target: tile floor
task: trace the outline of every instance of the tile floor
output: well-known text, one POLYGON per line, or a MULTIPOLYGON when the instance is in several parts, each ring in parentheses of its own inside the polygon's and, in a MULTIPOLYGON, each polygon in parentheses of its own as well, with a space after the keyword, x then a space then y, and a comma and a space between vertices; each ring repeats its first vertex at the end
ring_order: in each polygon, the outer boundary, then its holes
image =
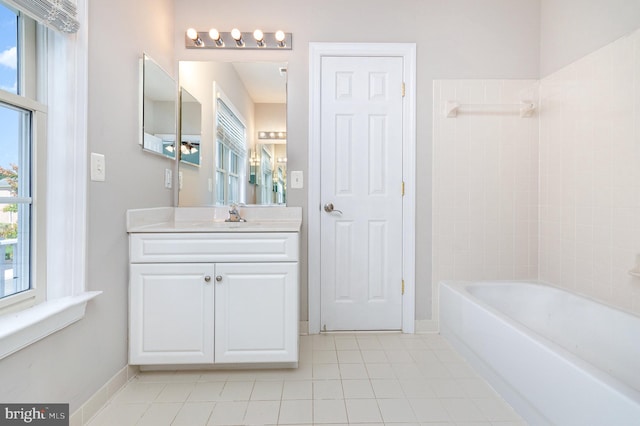
POLYGON ((295 425, 310 424, 497 425, 527 425, 508 404, 482 379, 468 365, 441 336, 435 334, 417 335, 363 333, 359 334, 332 334, 301 336, 299 368, 286 370, 196 371, 142 372, 117 393, 90 422, 89 426, 164 425, 295 425))

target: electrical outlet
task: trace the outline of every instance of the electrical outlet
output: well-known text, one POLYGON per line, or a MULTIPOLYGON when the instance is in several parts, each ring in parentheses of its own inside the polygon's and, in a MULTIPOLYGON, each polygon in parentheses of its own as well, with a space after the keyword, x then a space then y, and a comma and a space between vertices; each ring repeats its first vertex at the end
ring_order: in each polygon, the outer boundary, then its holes
POLYGON ((172 188, 172 170, 170 169, 165 169, 165 175, 164 184, 165 188, 170 189, 172 188))
POLYGON ((105 155, 96 153, 91 153, 91 169, 90 173, 92 181, 105 181, 106 177, 106 166, 105 155))

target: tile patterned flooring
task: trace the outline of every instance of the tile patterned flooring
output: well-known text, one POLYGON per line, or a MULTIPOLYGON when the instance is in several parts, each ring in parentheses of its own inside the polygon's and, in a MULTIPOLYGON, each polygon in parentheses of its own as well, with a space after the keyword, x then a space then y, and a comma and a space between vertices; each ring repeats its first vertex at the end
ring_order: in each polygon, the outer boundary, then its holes
POLYGON ((222 370, 151 372, 141 372, 113 397, 88 424, 92 426, 161 425, 307 425, 311 424, 408 425, 527 425, 510 406, 481 378, 470 367, 441 336, 434 334, 413 335, 390 333, 326 334, 300 337, 300 360, 298 369, 222 370))

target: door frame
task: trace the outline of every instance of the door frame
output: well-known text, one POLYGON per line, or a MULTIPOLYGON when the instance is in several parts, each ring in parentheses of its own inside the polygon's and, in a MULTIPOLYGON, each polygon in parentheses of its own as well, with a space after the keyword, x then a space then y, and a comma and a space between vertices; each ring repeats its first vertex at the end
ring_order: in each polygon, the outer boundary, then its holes
MULTIPOLYGON (((415 230, 416 182, 415 175, 416 139, 416 43, 309 43, 309 112, 308 219, 308 300, 309 334, 319 334, 321 327, 321 227, 321 166, 320 162, 321 146, 320 113, 322 56, 338 56, 353 57, 362 56, 399 57, 403 58, 403 80, 405 84, 402 131, 403 135, 402 159, 404 190, 402 219, 403 225, 403 266, 404 292, 402 304, 402 333, 413 333, 415 329, 415 230)), ((398 283, 399 291, 402 283, 398 283)))

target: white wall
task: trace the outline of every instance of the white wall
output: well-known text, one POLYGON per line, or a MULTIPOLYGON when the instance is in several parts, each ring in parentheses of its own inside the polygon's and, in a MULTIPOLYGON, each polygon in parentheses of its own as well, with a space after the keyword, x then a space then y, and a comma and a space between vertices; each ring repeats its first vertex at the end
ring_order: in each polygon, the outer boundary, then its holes
POLYGON ((640 280, 626 273, 635 265, 635 257, 640 251, 640 125, 640 30, 586 56, 542 80, 541 85, 540 152, 540 278, 628 310, 640 315, 640 280))
POLYGON ((626 34, 640 27, 640 2, 627 0, 540 0, 541 7, 540 20, 540 76, 544 77, 626 34))
MULTIPOLYGON (((308 171, 308 92, 308 42, 415 42, 417 46, 417 165, 417 220, 416 319, 431 319, 431 154, 432 80, 440 78, 538 78, 539 18, 539 0, 447 0, 399 0, 391 2, 384 0, 326 0, 320 3, 294 0, 246 0, 240 8, 236 3, 213 2, 202 0, 181 0, 175 12, 175 49, 178 60, 268 60, 288 62, 288 170, 308 171), (184 45, 184 32, 189 26, 204 30, 213 26, 228 31, 235 26, 247 31, 259 27, 264 31, 284 30, 293 33, 293 50, 284 52, 185 50, 184 45)), ((307 319, 307 222, 305 218, 301 238, 301 319, 307 319)), ((307 211, 307 188, 288 191, 288 205, 301 206, 307 211)), ((319 184, 305 180, 306 186, 319 184)))
POLYGON ((125 210, 132 208, 172 205, 173 193, 163 187, 164 169, 173 167, 173 163, 158 156, 142 152, 139 145, 138 102, 138 61, 144 51, 173 73, 173 0, 134 1, 89 1, 89 79, 88 142, 89 151, 104 154, 106 159, 106 182, 89 182, 88 191, 87 277, 89 290, 102 290, 103 294, 90 302, 84 319, 0 361, 0 400, 20 402, 31 401, 68 402, 72 413, 117 372, 127 365, 128 243, 125 225, 125 210))
MULTIPOLYGON (((535 113, 530 117, 520 118, 518 104, 523 100, 538 101, 537 80, 441 80, 434 83, 433 234, 433 281, 454 280, 537 279, 538 275, 538 119, 535 113), (456 118, 448 118, 444 113, 447 101, 456 101, 463 104, 516 104, 515 108, 509 106, 473 108, 463 106, 456 118)), ((438 289, 434 286, 434 301, 438 300, 438 289)), ((433 306, 437 313, 437 302, 433 306)))

